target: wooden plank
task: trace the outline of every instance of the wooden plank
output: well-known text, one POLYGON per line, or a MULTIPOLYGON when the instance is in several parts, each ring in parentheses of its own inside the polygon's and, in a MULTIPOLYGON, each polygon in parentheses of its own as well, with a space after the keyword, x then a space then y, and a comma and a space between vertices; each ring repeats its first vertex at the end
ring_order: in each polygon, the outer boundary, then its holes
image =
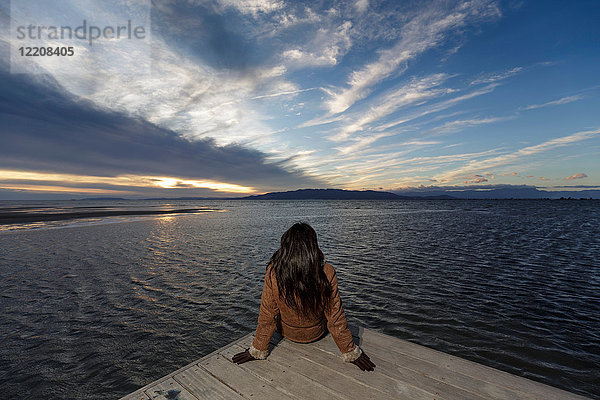
MULTIPOLYGON (((317 380, 305 376, 299 373, 289 366, 289 361, 282 364, 268 360, 262 360, 240 364, 241 368, 269 382, 279 390, 294 398, 303 399, 319 399, 323 398, 332 399, 347 399, 343 395, 325 386, 317 380)), ((228 360, 235 354, 242 351, 246 348, 236 344, 220 354, 228 360)))
MULTIPOLYGON (((444 380, 436 380, 419 371, 412 370, 401 365, 391 363, 383 358, 379 358, 379 353, 370 351, 370 343, 364 339, 362 346, 370 358, 373 354, 372 360, 376 365, 375 369, 395 380, 397 385, 407 387, 409 386, 430 393, 431 396, 439 396, 442 394, 445 399, 467 400, 483 400, 487 398, 465 390, 464 390, 444 380)), ((339 357, 340 353, 332 338, 329 336, 313 344, 314 347, 335 356, 339 357)))
POLYGON ((478 380, 507 388, 528 398, 547 400, 558 400, 577 399, 584 400, 588 398, 521 377, 490 367, 454 356, 423 346, 399 339, 365 328, 362 332, 362 340, 366 343, 374 343, 392 353, 400 353, 429 362, 478 380))
POLYGON ((437 364, 422 360, 403 353, 396 352, 388 348, 379 346, 377 343, 369 342, 362 347, 367 354, 378 359, 378 365, 386 370, 394 370, 395 368, 402 367, 436 380, 455 386, 461 389, 487 399, 507 399, 522 400, 531 399, 530 395, 507 388, 496 384, 492 382, 488 382, 476 377, 471 377, 441 366, 437 364))
POLYGON ((199 400, 171 377, 169 379, 161 381, 160 383, 156 384, 145 390, 146 395, 154 400, 171 400, 175 399, 180 400, 199 400))
POLYGON ((219 354, 215 354, 209 358, 202 361, 198 365, 208 373, 220 381, 224 383, 236 392, 242 395, 246 398, 251 397, 255 399, 275 400, 276 399, 291 399, 294 398, 285 393, 280 391, 269 382, 250 373, 246 370, 226 359, 219 354))
POLYGON ((138 390, 123 397, 119 400, 150 400, 150 399, 145 393, 142 389, 138 389, 138 390))
POLYGON ((228 386, 211 375, 208 372, 197 365, 187 369, 173 376, 173 379, 187 389, 188 391, 199 399, 229 400, 242 399, 243 397, 228 386))
POLYGON ((374 372, 364 372, 354 365, 343 362, 339 356, 335 356, 316 348, 310 344, 303 345, 284 340, 274 347, 267 360, 285 365, 289 368, 314 380, 318 380, 324 385, 346 397, 352 399, 356 398, 361 399, 432 399, 433 394, 416 388, 407 387, 402 390, 398 387, 396 380, 385 375, 376 369, 374 372))
MULTIPOLYGON (((210 357, 222 350, 222 348, 219 348, 201 358, 194 361, 182 367, 177 370, 162 377, 140 388, 134 392, 121 398, 120 400, 137 400, 137 397, 129 398, 133 395, 137 393, 144 393, 145 390, 161 382, 171 378, 175 375, 188 369, 196 366, 200 362, 205 359, 210 357)), ((253 337, 253 333, 250 333, 240 338, 233 342, 234 343, 238 341, 244 340, 249 337, 253 337)), ((228 344, 231 345, 232 343, 228 344)))

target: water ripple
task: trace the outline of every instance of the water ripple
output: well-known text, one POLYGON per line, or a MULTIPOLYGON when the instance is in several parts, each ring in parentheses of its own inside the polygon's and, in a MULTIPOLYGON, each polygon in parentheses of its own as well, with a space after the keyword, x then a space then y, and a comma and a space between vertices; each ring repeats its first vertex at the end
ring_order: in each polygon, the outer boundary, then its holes
POLYGON ((321 201, 267 201, 247 202, 187 201, 176 206, 225 209, 229 212, 141 219, 116 224, 70 225, 57 229, 14 230, 0 235, 0 382, 3 396, 31 398, 116 398, 166 374, 251 331, 255 326, 266 264, 278 245, 280 236, 290 224, 303 219, 316 227, 325 256, 337 269, 341 292, 350 322, 588 396, 600 398, 600 271, 596 263, 600 256, 600 209, 595 201, 403 201, 399 202, 321 201))

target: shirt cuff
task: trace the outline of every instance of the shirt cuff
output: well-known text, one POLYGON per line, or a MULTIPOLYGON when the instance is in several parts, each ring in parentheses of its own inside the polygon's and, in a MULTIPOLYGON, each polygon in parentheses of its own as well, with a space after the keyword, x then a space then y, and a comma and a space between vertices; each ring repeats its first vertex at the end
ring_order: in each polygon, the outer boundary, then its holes
POLYGON ((257 349, 252 345, 251 345, 248 351, 249 351, 250 355, 256 359, 262 359, 260 360, 266 359, 268 354, 268 350, 262 351, 257 349))
POLYGON ((359 358, 362 353, 362 351, 359 346, 356 346, 353 351, 346 353, 342 353, 342 357, 345 362, 352 362, 359 358))

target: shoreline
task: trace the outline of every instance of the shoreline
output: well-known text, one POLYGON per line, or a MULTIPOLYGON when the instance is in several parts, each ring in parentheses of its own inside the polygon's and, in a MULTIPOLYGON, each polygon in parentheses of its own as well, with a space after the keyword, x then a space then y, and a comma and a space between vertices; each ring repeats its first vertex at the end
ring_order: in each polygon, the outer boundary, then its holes
POLYGON ((151 215, 182 214, 189 214, 193 213, 210 212, 214 210, 210 209, 190 208, 188 209, 156 210, 122 210, 100 211, 78 212, 52 213, 21 214, 15 213, 0 213, 0 225, 13 224, 32 222, 54 221, 75 219, 94 218, 116 216, 151 215))

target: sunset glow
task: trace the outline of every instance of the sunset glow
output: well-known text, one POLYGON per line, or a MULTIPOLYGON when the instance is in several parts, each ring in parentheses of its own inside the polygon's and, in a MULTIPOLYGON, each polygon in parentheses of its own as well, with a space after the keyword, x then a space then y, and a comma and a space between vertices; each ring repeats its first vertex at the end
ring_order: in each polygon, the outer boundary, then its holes
POLYGON ((0 188, 4 189, 25 191, 64 192, 106 194, 135 194, 135 188, 161 188, 165 189, 186 188, 205 188, 220 192, 233 193, 255 193, 254 188, 228 183, 206 180, 191 180, 182 178, 126 175, 113 177, 50 173, 8 170, 0 170, 0 188), (106 185, 108 188, 94 188, 86 187, 86 185, 106 185))

